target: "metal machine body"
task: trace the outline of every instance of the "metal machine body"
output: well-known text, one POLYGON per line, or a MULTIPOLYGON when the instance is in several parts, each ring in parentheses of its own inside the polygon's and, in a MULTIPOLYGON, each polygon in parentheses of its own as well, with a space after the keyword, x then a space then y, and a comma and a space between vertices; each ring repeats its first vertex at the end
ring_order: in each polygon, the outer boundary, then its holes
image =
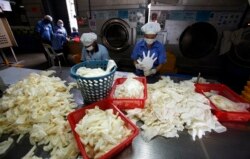
POLYGON ((215 6, 213 5, 197 4, 186 5, 182 4, 160 4, 156 3, 149 6, 149 14, 148 21, 156 21, 161 24, 162 30, 165 36, 162 41, 165 41, 165 45, 167 46, 167 49, 175 54, 177 58, 177 62, 176 64, 180 71, 182 71, 185 73, 195 72, 218 73, 221 71, 221 66, 219 54, 220 45, 220 41, 222 36, 223 31, 230 30, 236 30, 238 27, 246 7, 245 3, 241 3, 237 5, 229 5, 225 6, 221 5, 215 6))
POLYGON ((147 5, 145 0, 137 0, 138 2, 119 1, 115 2, 107 1, 104 0, 103 2, 99 1, 95 3, 91 1, 91 7, 78 11, 83 15, 87 12, 86 16, 88 17, 88 25, 84 28, 79 27, 79 30, 83 32, 91 31, 95 32, 98 36, 98 42, 106 46, 109 52, 110 57, 116 61, 119 70, 132 71, 134 70, 133 62, 130 57, 134 46, 137 40, 142 34, 140 29, 143 24, 145 24, 147 5))

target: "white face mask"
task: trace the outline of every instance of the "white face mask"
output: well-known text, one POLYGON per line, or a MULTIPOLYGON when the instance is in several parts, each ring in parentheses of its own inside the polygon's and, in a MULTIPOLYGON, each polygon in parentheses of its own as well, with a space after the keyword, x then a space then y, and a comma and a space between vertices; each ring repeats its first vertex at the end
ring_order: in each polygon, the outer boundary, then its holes
POLYGON ((154 39, 152 39, 144 38, 144 39, 148 45, 154 44, 152 43, 156 40, 154 39))
POLYGON ((63 27, 64 25, 63 24, 59 24, 59 27, 63 27))
POLYGON ((95 48, 91 45, 92 46, 87 47, 86 50, 91 51, 95 48))

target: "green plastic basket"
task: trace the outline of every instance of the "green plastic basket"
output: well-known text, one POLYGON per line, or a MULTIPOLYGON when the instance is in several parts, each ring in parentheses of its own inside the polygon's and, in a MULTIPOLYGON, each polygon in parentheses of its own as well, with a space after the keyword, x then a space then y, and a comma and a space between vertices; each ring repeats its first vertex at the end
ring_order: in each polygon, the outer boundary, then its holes
POLYGON ((88 61, 77 64, 72 67, 70 72, 71 76, 72 77, 76 80, 79 88, 83 97, 84 103, 90 104, 91 103, 96 102, 103 99, 107 97, 110 92, 111 91, 114 78, 114 74, 117 68, 116 65, 107 75, 96 77, 82 77, 76 74, 77 69, 81 67, 92 68, 101 68, 105 70, 107 66, 108 62, 107 60, 103 61, 100 61, 97 60, 93 61, 88 61))

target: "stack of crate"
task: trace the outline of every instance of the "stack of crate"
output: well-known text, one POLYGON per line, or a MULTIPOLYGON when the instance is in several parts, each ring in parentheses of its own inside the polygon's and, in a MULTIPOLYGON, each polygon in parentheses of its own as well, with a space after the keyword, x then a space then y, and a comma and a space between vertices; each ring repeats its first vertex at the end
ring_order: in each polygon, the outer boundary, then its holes
POLYGON ((242 97, 249 102, 250 102, 250 80, 248 81, 247 82, 246 86, 244 86, 244 90, 242 92, 242 97))

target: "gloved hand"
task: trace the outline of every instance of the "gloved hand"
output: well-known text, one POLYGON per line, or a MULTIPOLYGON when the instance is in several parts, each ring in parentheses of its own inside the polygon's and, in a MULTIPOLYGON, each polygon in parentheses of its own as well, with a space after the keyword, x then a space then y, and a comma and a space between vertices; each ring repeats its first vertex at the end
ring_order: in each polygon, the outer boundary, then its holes
POLYGON ((156 73, 156 69, 152 69, 144 71, 144 76, 148 76, 152 75, 156 73))
POLYGON ((139 64, 135 64, 136 69, 140 70, 144 70, 144 66, 143 65, 138 63, 139 64))
POLYGON ((143 65, 144 69, 142 70, 146 71, 150 70, 153 66, 154 62, 156 61, 157 57, 153 57, 155 56, 155 53, 153 53, 150 57, 150 52, 149 50, 146 56, 144 51, 143 54, 143 59, 141 60, 137 60, 138 63, 143 65))

